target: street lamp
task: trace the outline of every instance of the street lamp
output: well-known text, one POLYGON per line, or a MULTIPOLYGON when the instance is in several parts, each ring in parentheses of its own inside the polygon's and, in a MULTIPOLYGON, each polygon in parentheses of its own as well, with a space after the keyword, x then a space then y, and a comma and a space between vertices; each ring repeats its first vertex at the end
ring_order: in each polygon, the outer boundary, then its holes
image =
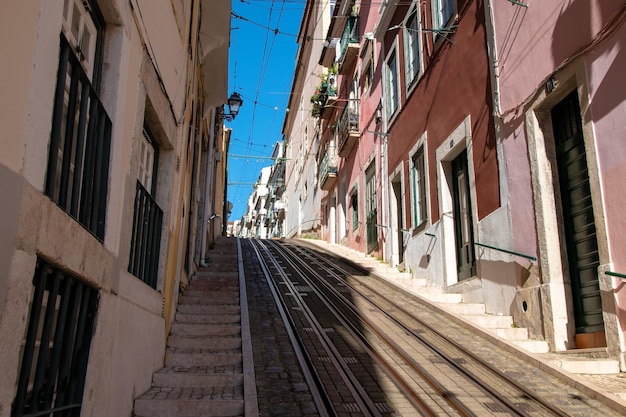
POLYGON ((239 111, 240 107, 243 105, 243 101, 239 93, 233 92, 228 99, 227 103, 229 110, 230 114, 222 114, 222 118, 226 120, 234 120, 239 111))

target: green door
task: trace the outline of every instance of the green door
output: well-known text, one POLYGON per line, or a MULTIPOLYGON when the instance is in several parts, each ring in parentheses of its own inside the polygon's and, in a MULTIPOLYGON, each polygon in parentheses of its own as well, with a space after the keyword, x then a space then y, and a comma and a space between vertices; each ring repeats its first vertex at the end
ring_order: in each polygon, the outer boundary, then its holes
POLYGON ((368 253, 378 248, 377 210, 376 176, 375 162, 373 162, 366 171, 366 188, 365 192, 366 228, 367 250, 368 253))
POLYGON ((454 216, 457 267, 458 279, 461 280, 469 278, 475 274, 475 261, 472 219, 469 188, 467 155, 467 151, 465 150, 452 161, 453 182, 454 216))
POLYGON ((600 290, 597 269, 599 265, 599 257, 585 148, 583 138, 581 116, 577 92, 575 91, 553 108, 551 113, 555 140, 563 218, 563 226, 565 233, 569 271, 574 307, 576 333, 592 333, 604 331, 600 290))

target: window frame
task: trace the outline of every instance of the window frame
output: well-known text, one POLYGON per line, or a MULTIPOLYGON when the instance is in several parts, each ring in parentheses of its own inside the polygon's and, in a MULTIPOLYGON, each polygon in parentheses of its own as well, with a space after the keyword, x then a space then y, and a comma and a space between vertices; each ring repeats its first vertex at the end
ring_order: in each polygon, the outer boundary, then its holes
POLYGON ((148 126, 144 126, 140 141, 139 163, 137 179, 153 198, 155 198, 156 194, 158 159, 159 152, 153 136, 148 126), (145 163, 149 163, 150 166, 146 169, 145 163), (147 178, 149 183, 144 182, 147 178))
POLYGON ((64 15, 60 30, 59 62, 53 108, 45 186, 44 192, 63 210, 76 220, 99 240, 104 241, 112 127, 112 123, 98 96, 99 91, 105 24, 95 2, 89 1, 66 0, 63 6, 64 15), (90 36, 93 53, 93 65, 85 65, 75 37, 71 32, 72 21, 66 21, 71 9, 72 19, 76 18, 78 22, 77 34, 81 35, 83 29, 88 26, 96 29, 95 39, 90 36))
POLYGON ((421 19, 419 3, 415 3, 410 10, 404 22, 404 58, 405 80, 407 91, 416 85, 418 79, 422 76, 423 72, 422 34, 421 25, 421 19))
POLYGON ((398 112, 401 106, 400 99, 400 77, 398 60, 399 60, 397 44, 394 44, 385 58, 384 73, 385 90, 384 88, 385 101, 387 109, 387 120, 390 121, 398 112), (392 60, 393 62, 393 68, 389 65, 392 60), (391 76, 393 72, 393 78, 391 76))
POLYGON ((11 416, 16 417, 31 415, 56 415, 61 412, 65 415, 78 416, 82 408, 85 383, 93 332, 98 311, 99 293, 97 289, 89 285, 76 276, 38 257, 33 280, 33 296, 31 300, 27 331, 22 347, 19 367, 20 371, 14 401, 11 407, 11 416))
POLYGON ((428 191, 426 153, 423 145, 420 145, 416 151, 411 154, 410 159, 411 164, 410 167, 411 173, 410 177, 411 183, 411 213, 413 229, 421 230, 427 223, 429 218, 428 209, 428 191))
POLYGON ((446 38, 446 33, 440 33, 441 29, 449 28, 451 23, 456 19, 458 7, 457 0, 432 0, 431 3, 432 27, 434 31, 434 38, 437 39, 446 38), (443 8, 446 6, 450 7, 447 17, 442 14, 443 8))
POLYGON ((359 186, 355 185, 349 194, 352 231, 353 232, 358 229, 360 223, 359 218, 359 208, 358 187, 359 186))

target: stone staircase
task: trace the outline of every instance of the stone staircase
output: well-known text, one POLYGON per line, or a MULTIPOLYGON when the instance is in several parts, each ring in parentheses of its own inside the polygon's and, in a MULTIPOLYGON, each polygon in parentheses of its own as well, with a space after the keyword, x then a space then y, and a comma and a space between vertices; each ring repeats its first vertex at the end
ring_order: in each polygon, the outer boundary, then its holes
POLYGON ((167 343, 164 367, 153 375, 152 388, 135 400, 134 417, 170 417, 213 416, 227 417, 244 415, 244 382, 242 350, 240 293, 236 239, 223 239, 211 253, 210 267, 203 268, 194 276, 180 301, 167 343))

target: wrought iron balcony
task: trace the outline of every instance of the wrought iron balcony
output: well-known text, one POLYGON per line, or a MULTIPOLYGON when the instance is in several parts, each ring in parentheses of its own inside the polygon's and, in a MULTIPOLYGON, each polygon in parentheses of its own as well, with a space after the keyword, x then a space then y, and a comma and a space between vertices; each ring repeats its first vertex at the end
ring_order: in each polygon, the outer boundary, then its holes
POLYGON ((348 74, 354 65, 359 51, 358 16, 349 16, 347 19, 342 36, 340 40, 340 51, 337 61, 339 65, 339 74, 348 74))
POLYGON ((338 150, 339 156, 346 158, 349 156, 360 137, 359 120, 359 108, 357 100, 353 100, 346 105, 340 117, 338 125, 339 146, 338 150))
POLYGON ((337 159, 334 151, 334 147, 331 147, 325 154, 319 166, 319 183, 321 189, 327 191, 332 189, 336 182, 337 178, 337 159))

